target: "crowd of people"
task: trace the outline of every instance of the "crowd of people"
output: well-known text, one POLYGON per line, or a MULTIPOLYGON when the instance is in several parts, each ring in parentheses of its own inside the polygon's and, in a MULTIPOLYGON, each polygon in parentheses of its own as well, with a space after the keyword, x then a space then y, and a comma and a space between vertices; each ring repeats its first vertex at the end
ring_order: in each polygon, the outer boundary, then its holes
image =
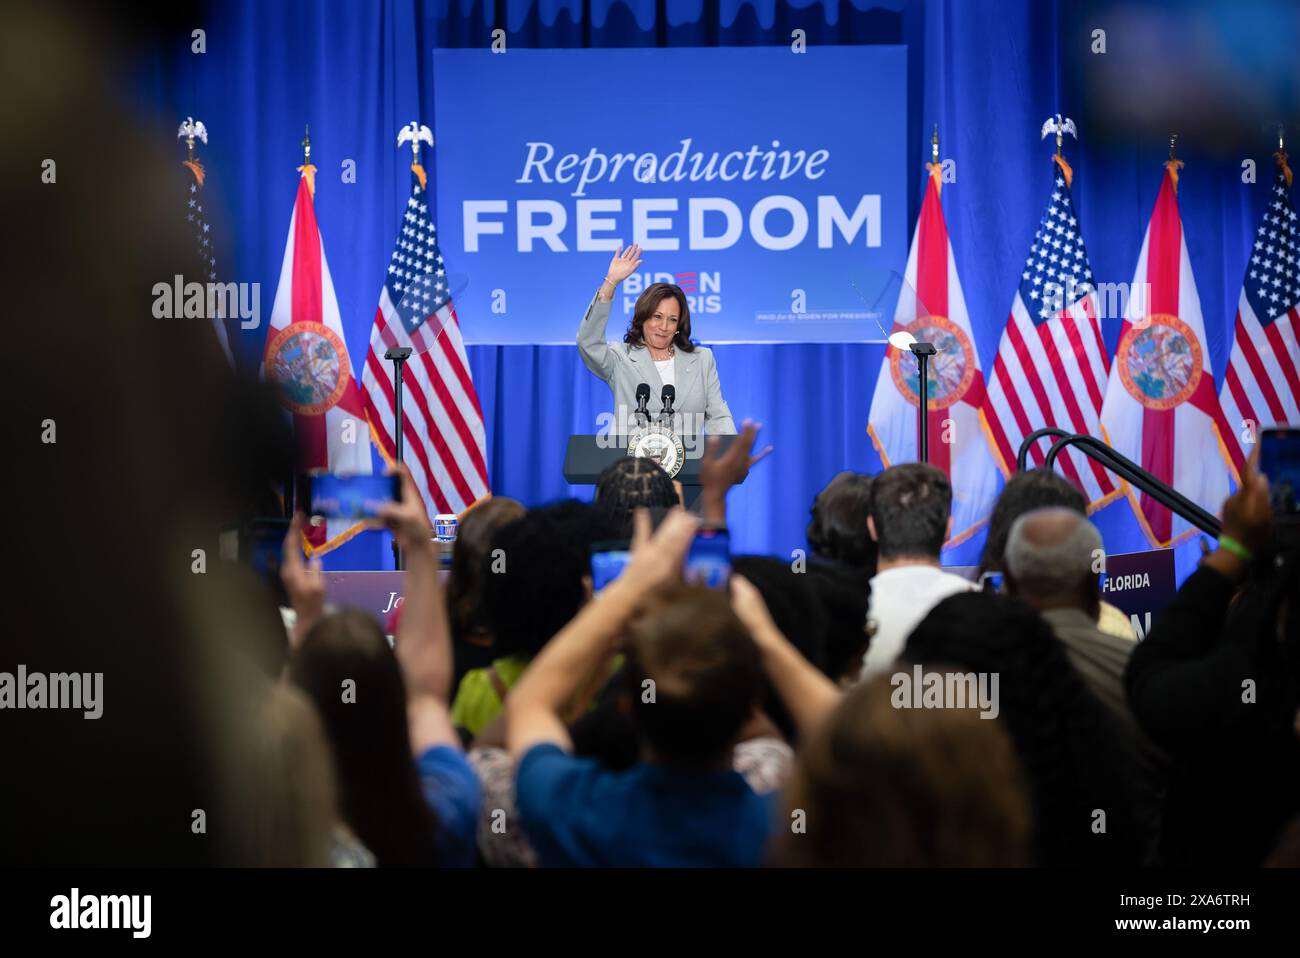
POLYGON ((7 568, 6 670, 103 676, 103 715, 31 707, 6 711, 0 754, 5 780, 6 865, 532 866, 537 865, 1300 865, 1300 560, 1275 546, 1265 477, 1249 477, 1221 509, 1231 547, 1211 550, 1142 640, 1097 591, 1097 535, 1078 489, 1048 470, 1013 475, 993 511, 980 571, 1003 579, 994 595, 940 567, 952 491, 937 471, 917 464, 835 476, 813 501, 805 556, 735 556, 725 590, 682 582, 682 558, 700 524, 726 522, 727 492, 751 464, 752 428, 722 455, 708 454, 698 509, 683 510, 671 480, 648 461, 626 459, 603 477, 594 502, 539 505, 491 498, 464 515, 445 582, 424 510, 409 483, 385 517, 405 552, 404 606, 392 634, 369 614, 328 607, 322 573, 288 539, 281 584, 295 621, 286 630, 273 585, 216 555, 231 518, 263 515, 269 481, 292 473, 293 436, 265 386, 233 376, 203 323, 152 318, 146 291, 183 270, 191 239, 164 184, 176 165, 119 111, 104 35, 87 44, 72 19, 28 14, 10 53, 17 70, 45 78, 0 102, 12 148, 0 160, 25 240, 12 251, 14 316, 48 317, 56 289, 59 321, 12 323, 9 466, 0 483, 20 561, 7 568), (997 677, 996 707, 901 708, 896 681, 920 670, 926 677, 966 673, 997 677), (634 539, 632 563, 596 597, 588 576, 592 543, 634 539), (81 158, 87 141, 110 180, 61 168, 57 188, 31 174, 30 157, 81 158))
POLYGON ((300 551, 301 517, 286 538, 281 576, 295 615, 283 664, 268 686, 266 747, 280 759, 278 797, 311 805, 310 814, 266 805, 263 851, 274 864, 509 866, 1112 866, 1294 863, 1300 798, 1300 683, 1296 562, 1274 548, 1266 478, 1250 477, 1224 505, 1225 533, 1259 559, 1221 548, 1210 552, 1140 644, 1124 614, 1102 602, 1098 570, 1105 548, 1079 491, 1057 473, 1035 469, 1012 477, 995 509, 979 570, 1003 577, 996 591, 940 567, 952 496, 944 474, 925 464, 898 465, 873 477, 847 472, 834 477, 813 502, 807 549, 788 559, 735 555, 725 589, 684 582, 684 560, 701 525, 726 523, 726 493, 752 466, 756 428, 748 423, 725 453, 706 447, 699 507, 683 509, 680 490, 653 461, 627 458, 606 470, 590 503, 568 501, 531 508, 504 498, 487 499, 464 515, 445 583, 419 494, 404 474, 402 499, 383 514, 405 555, 404 599, 390 644, 379 622, 356 609, 327 610, 322 573, 300 551), (953 676, 992 681, 994 700, 904 701, 898 689, 916 675, 951 690, 953 676), (630 540, 631 559, 618 577, 593 595, 589 552, 610 540, 630 540))

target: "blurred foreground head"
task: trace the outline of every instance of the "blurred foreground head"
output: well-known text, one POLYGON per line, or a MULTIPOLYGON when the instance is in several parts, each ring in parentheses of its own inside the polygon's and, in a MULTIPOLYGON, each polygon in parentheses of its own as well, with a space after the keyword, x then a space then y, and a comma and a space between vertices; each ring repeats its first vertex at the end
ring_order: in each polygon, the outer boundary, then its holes
POLYGON ((929 867, 992 867, 1026 865, 1031 813, 1012 745, 1000 721, 982 718, 975 708, 896 708, 891 700, 891 678, 882 675, 853 689, 802 747, 789 798, 790 811, 804 811, 805 831, 784 833, 774 853, 779 864, 802 866, 929 867))
POLYGON ((256 582, 218 559, 217 533, 246 512, 274 469, 263 453, 290 448, 274 438, 279 424, 256 390, 233 377, 207 320, 153 318, 153 286, 184 272, 192 239, 183 229, 174 128, 144 132, 114 93, 128 87, 116 70, 135 52, 88 5, 8 5, 0 15, 0 60, 7 74, 35 82, 0 84, 0 199, 23 240, 11 246, 4 283, 11 318, 6 330, 6 463, 0 471, 0 496, 8 506, 7 626, 0 671, 102 674, 102 717, 90 720, 79 710, 5 710, 0 762, 7 774, 0 840, 5 864, 186 865, 246 862, 248 822, 237 813, 258 785, 248 759, 253 716, 267 686, 260 651, 281 642, 256 582), (54 182, 41 180, 46 159, 56 162, 54 182))

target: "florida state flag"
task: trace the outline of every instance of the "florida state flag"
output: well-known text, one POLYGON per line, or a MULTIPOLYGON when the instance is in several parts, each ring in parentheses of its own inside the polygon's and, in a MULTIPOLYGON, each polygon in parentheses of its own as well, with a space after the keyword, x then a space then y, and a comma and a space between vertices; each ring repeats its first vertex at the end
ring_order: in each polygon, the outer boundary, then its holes
MULTIPOLYGON (((1100 419, 1104 436, 1111 446, 1212 513, 1218 511, 1230 490, 1229 460, 1220 429, 1225 428, 1207 350, 1201 308, 1180 219, 1176 190, 1181 161, 1168 161, 1137 264, 1100 419)), ((1195 528, 1143 493, 1139 495, 1126 483, 1126 493, 1151 544, 1161 549, 1194 534, 1195 528)))
MULTIPOLYGON (((941 168, 932 163, 907 263, 905 278, 890 334, 904 329, 919 341, 932 343, 938 352, 929 361, 927 416, 928 461, 947 475, 953 489, 952 534, 944 548, 961 544, 986 523, 996 496, 1000 474, 992 456, 980 414, 985 398, 985 384, 940 200, 941 168)), ((882 364, 869 413, 868 431, 885 467, 919 460, 919 375, 915 356, 909 351, 890 348, 882 364)))
MULTIPOLYGON (((298 465, 301 472, 323 471, 346 474, 371 474, 369 429, 344 338, 339 309, 314 210, 311 185, 314 166, 303 165, 264 351, 263 375, 275 384, 281 402, 291 416, 298 445, 298 465)), ((325 525, 308 526, 305 546, 308 554, 320 554, 338 547, 363 528, 363 524, 332 520, 325 525)))

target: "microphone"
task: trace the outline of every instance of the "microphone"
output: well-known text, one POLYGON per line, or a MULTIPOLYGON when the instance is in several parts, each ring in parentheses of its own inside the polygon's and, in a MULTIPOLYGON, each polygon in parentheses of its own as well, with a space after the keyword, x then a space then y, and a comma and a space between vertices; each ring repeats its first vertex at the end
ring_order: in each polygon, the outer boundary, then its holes
POLYGON ((636 414, 644 417, 648 423, 648 403, 651 393, 648 383, 643 382, 637 385, 635 392, 635 396, 637 403, 636 414))
POLYGON ((661 400, 663 408, 662 418, 670 418, 673 414, 673 405, 675 398, 675 387, 671 384, 666 384, 662 387, 661 400))

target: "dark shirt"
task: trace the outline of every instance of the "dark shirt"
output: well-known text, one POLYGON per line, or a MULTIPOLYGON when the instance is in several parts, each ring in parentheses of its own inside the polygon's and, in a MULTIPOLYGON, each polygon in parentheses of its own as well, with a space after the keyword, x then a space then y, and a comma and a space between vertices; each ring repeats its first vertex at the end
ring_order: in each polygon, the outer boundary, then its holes
POLYGON ((1284 666, 1267 611, 1254 593, 1246 592, 1234 606, 1235 584, 1212 568, 1202 567, 1190 576, 1130 658, 1125 678, 1130 705, 1143 730, 1173 758, 1162 826, 1163 864, 1257 866, 1274 846, 1285 823, 1300 810, 1300 743, 1294 726, 1298 697, 1294 669, 1284 666))
POLYGON ((1093 618, 1077 608, 1059 608, 1042 611, 1042 616, 1064 647, 1068 658, 1095 697, 1105 706, 1115 720, 1121 747, 1128 756, 1134 769, 1133 792, 1135 822, 1142 835, 1142 862, 1148 865, 1158 864, 1158 839, 1165 781, 1169 760, 1142 731, 1128 706, 1124 681, 1125 671, 1136 642, 1101 631, 1093 618))

